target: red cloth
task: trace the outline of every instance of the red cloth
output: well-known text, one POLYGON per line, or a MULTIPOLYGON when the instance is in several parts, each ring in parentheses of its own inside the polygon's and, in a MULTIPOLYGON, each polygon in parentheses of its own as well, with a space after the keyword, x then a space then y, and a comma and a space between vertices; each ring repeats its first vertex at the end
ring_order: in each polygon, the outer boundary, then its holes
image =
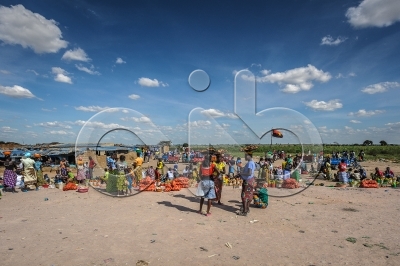
POLYGON ((215 166, 216 165, 212 164, 208 167, 203 167, 203 165, 201 165, 200 170, 201 175, 204 176, 212 176, 214 171, 215 171, 215 166))
POLYGON ((347 167, 347 164, 345 163, 340 163, 339 166, 339 171, 341 172, 345 172, 347 167))
POLYGON ((93 159, 89 161, 89 168, 93 169, 95 165, 95 163, 93 159))

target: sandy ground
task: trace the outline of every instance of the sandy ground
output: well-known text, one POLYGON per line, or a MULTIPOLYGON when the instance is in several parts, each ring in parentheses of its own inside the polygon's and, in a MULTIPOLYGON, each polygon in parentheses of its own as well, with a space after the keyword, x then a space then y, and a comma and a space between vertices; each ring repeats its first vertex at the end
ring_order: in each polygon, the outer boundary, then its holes
MULTIPOLYGON (((192 194, 193 189, 184 189, 178 192, 167 193, 145 192, 127 198, 112 198, 99 193, 92 189, 87 193, 49 189, 12 194, 7 192, 0 201, 0 249, 1 265, 136 265, 138 260, 146 261, 151 265, 355 265, 399 265, 400 258, 399 227, 400 214, 399 209, 400 189, 386 188, 373 189, 316 187, 312 186, 295 196, 282 198, 271 197, 267 210, 252 208, 248 217, 238 217, 234 214, 240 204, 240 190, 225 186, 223 192, 223 206, 213 205, 211 218, 196 213, 199 207, 199 199, 192 194), (355 243, 349 242, 350 238, 355 238, 355 243), (224 246, 229 242, 233 248, 224 246)), ((269 188, 270 194, 279 195, 278 188, 269 188)), ((381 164, 383 168, 387 163, 369 163, 371 168, 381 164)), ((398 174, 400 169, 396 164, 391 166, 398 174)))

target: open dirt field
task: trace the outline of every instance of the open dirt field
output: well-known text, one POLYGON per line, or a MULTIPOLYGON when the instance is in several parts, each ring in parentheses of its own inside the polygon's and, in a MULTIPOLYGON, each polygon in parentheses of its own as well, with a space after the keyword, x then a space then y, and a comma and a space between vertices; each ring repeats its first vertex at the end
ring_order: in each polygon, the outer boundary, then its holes
MULTIPOLYGON (((270 197, 268 209, 252 209, 248 217, 237 217, 235 213, 240 203, 240 190, 224 186, 222 199, 224 206, 213 205, 211 218, 196 213, 199 207, 199 199, 192 194, 193 189, 184 189, 178 192, 167 193, 145 192, 130 197, 120 198, 109 197, 90 189, 88 193, 50 189, 6 194, 0 201, 0 249, 1 265, 136 265, 140 259, 151 265, 360 265, 400 265, 400 244, 398 240, 400 233, 400 189, 386 188, 372 189, 316 187, 312 186, 295 196, 283 198, 270 197), (226 247, 229 242, 232 248, 226 247)), ((396 174, 400 170, 397 165, 391 165, 396 174)), ((278 188, 269 188, 271 195, 278 188)), ((379 164, 374 162, 372 168, 379 164)))

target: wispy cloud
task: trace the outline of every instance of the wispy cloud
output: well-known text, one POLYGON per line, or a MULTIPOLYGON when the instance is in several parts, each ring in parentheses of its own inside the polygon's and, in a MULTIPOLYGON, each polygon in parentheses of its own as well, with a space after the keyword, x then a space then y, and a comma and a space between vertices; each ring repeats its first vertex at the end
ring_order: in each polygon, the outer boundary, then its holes
POLYGON ((348 114, 349 116, 364 117, 368 117, 381 114, 385 112, 384 110, 375 110, 367 111, 364 109, 360 109, 359 111, 355 112, 351 112, 348 114))
POLYGON ((328 35, 324 37, 323 37, 320 45, 336 46, 346 41, 348 39, 345 37, 338 36, 335 40, 332 36, 328 35))
POLYGON ((77 65, 77 64, 75 65, 78 70, 85 72, 91 75, 100 75, 100 73, 99 72, 94 70, 94 66, 92 65, 90 69, 81 65, 82 64, 77 65))
POLYGON ((388 89, 397 88, 399 88, 400 87, 400 83, 396 82, 380 82, 382 83, 373 84, 366 87, 361 90, 364 93, 370 94, 381 93, 388 91, 388 89))

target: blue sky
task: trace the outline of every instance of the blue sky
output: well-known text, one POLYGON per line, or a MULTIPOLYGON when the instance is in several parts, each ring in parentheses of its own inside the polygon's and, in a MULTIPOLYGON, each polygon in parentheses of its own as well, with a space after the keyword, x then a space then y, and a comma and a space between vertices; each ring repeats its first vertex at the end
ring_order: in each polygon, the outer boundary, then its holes
MULTIPOLYGON (((400 144, 400 2, 395 0, 333 1, 51 1, 4 1, 0 1, 0 140, 34 144, 53 141, 66 142, 87 139, 80 132, 91 134, 91 140, 114 128, 126 128, 151 142, 162 136, 176 143, 206 143, 220 139, 238 143, 261 142, 269 143, 269 137, 259 141, 253 132, 262 132, 274 127, 285 128, 304 139, 314 143, 362 143, 365 139, 400 144), (188 82, 189 74, 198 69, 205 70, 211 82, 209 88, 203 92, 193 91, 188 82), (248 118, 244 119, 251 130, 235 115, 235 106, 250 105, 255 97, 256 110, 249 108, 248 118), (247 84, 235 96, 235 78, 247 84), (263 111, 273 107, 290 108, 283 110, 263 111), (188 137, 188 124, 194 136, 188 137), (255 82, 256 97, 251 87, 255 82), (119 108, 100 113, 108 108, 119 108)), ((138 140, 125 132, 109 132, 109 141, 128 143, 138 140)), ((280 143, 297 142, 288 131, 283 131, 285 138, 273 140, 280 143)))

